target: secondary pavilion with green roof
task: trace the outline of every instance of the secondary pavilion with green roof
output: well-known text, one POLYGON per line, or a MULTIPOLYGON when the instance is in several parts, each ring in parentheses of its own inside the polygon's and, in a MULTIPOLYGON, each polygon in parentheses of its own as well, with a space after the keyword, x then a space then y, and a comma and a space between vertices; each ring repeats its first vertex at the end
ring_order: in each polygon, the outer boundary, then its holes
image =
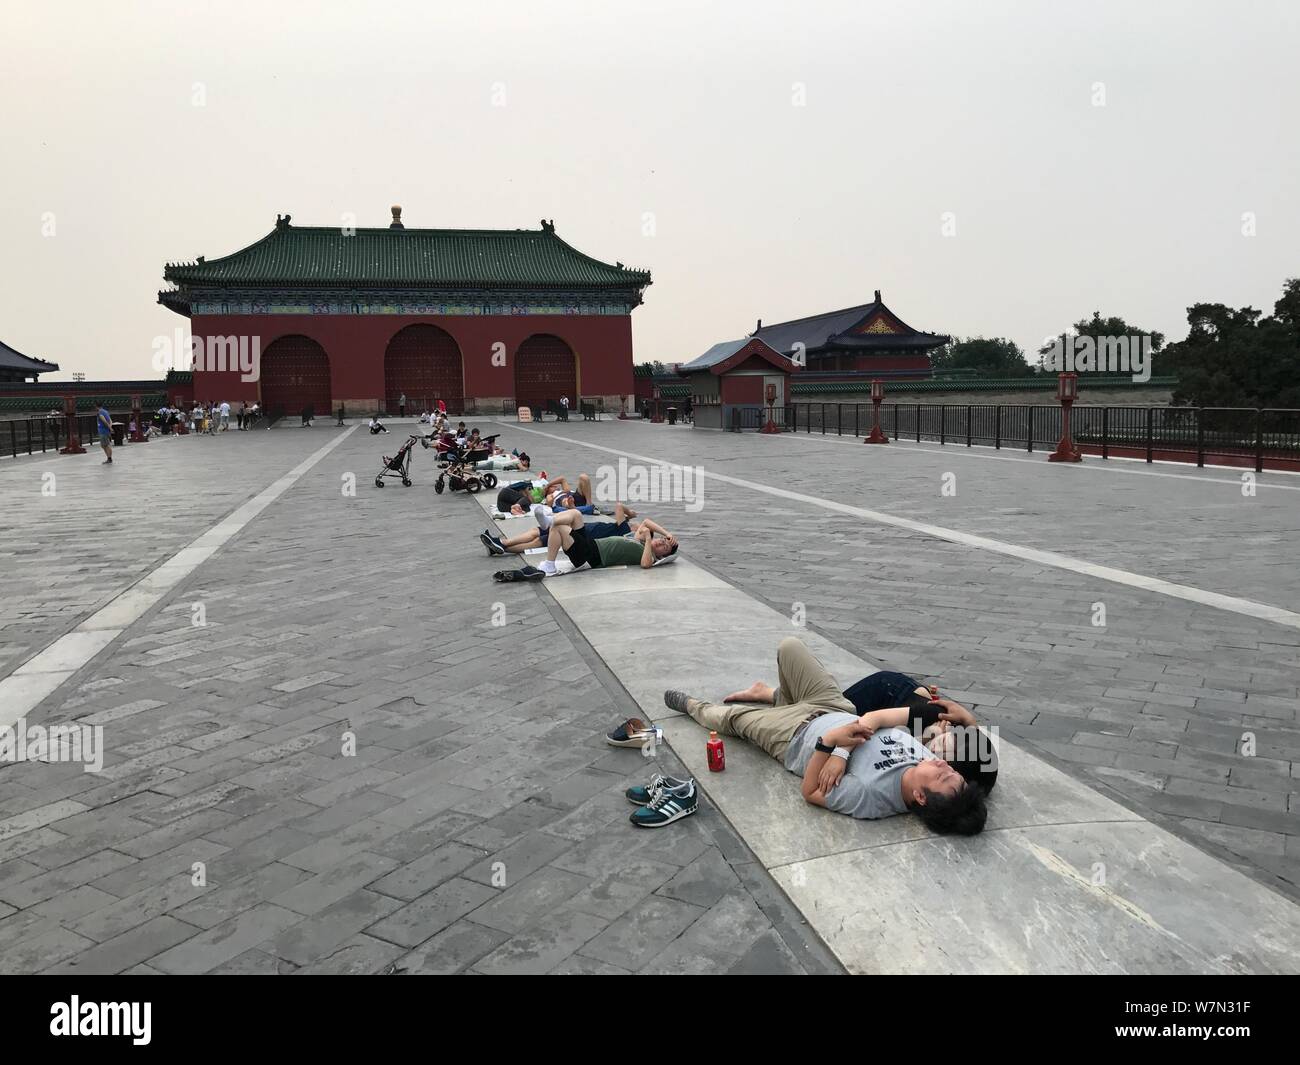
POLYGON ((613 410, 633 391, 631 315, 652 279, 647 271, 606 263, 579 252, 556 234, 553 221, 543 220, 539 230, 406 229, 398 206, 386 228, 301 227, 283 215, 269 234, 238 252, 216 259, 166 264, 163 277, 172 287, 158 294, 158 302, 190 319, 192 336, 202 342, 195 362, 195 397, 201 400, 255 400, 293 414, 311 405, 319 417, 342 403, 355 414, 383 408, 394 414, 404 393, 409 415, 443 400, 450 411, 500 409, 501 404, 541 407, 566 395, 575 408, 580 398, 600 398, 613 410), (241 372, 233 354, 240 343, 261 353, 257 375, 241 372))

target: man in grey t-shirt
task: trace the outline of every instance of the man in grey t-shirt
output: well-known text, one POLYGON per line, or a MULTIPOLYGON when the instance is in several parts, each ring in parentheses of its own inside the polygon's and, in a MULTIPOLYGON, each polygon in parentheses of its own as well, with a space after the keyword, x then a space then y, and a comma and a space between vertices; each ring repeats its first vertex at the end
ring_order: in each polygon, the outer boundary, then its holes
MULTIPOLYGON (((823 805, 828 809, 864 819, 877 819, 908 812, 905 779, 915 788, 920 786, 909 771, 927 762, 938 762, 937 766, 924 765, 923 777, 937 776, 932 784, 939 786, 945 774, 935 772, 948 764, 930 751, 905 728, 891 728, 877 732, 848 752, 845 772, 836 785, 823 795, 823 805)), ((832 747, 838 745, 826 742, 825 735, 858 723, 857 715, 837 712, 818 716, 792 738, 783 761, 787 769, 803 778, 819 742, 832 747)))
MULTIPOLYGON (((777 653, 778 686, 773 703, 709 703, 672 690, 665 692, 664 701, 670 708, 689 715, 705 728, 752 741, 802 778, 801 792, 806 802, 859 818, 873 819, 915 811, 933 832, 972 835, 983 830, 987 814, 983 790, 968 783, 948 762, 929 751, 903 727, 876 727, 880 721, 858 717, 852 703, 843 695, 835 679, 796 637, 783 639, 777 653)), ((898 708, 899 723, 907 721, 907 708, 898 708)))

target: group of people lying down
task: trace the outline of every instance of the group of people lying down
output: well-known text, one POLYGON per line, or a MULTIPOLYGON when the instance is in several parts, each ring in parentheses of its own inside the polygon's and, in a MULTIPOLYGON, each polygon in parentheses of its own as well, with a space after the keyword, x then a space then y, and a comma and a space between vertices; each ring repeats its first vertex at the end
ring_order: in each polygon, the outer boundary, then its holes
POLYGON ((979 727, 969 709, 950 699, 932 697, 926 688, 902 673, 883 671, 868 675, 845 691, 800 640, 791 636, 779 643, 776 687, 761 682, 726 697, 722 704, 696 699, 674 689, 664 692, 667 707, 688 715, 708 730, 743 738, 757 745, 802 779, 802 796, 808 803, 858 818, 876 819, 914 811, 933 832, 972 835, 983 830, 987 815, 986 799, 997 778, 998 758, 990 736, 979 727))
POLYGON ((636 521, 637 513, 621 502, 614 507, 613 521, 590 522, 586 519, 597 512, 591 501, 590 477, 585 473, 578 476, 575 490, 564 477, 549 479, 544 474, 536 480, 516 482, 499 490, 496 510, 502 517, 533 514, 538 526, 514 537, 504 538, 489 528, 479 535, 489 555, 519 554, 545 546, 548 558, 534 571, 540 576, 557 575, 557 558, 562 550, 575 569, 635 566, 650 568, 677 555, 679 540, 663 526, 648 518, 636 521))

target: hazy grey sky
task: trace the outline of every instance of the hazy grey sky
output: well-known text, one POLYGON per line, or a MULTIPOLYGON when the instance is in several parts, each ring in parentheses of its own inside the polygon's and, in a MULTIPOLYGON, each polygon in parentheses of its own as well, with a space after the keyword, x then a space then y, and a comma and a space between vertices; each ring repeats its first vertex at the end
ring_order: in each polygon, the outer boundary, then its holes
POLYGON ((554 217, 558 233, 585 253, 651 269, 655 281, 633 318, 636 359, 685 360, 754 326, 869 301, 874 288, 914 327, 960 335, 1008 335, 1028 349, 1095 308, 1180 339, 1187 305, 1204 299, 1270 309, 1285 277, 1300 274, 1299 4, 1291 2, 674 2, 372 2, 70 3, 3 0, 0 340, 90 377, 152 377, 152 341, 185 321, 154 303, 165 261, 225 255, 266 234, 280 211, 301 224, 387 225, 389 204, 402 203, 407 226, 516 228, 554 217), (1242 236, 1242 213, 1255 212, 1257 236, 1242 236), (945 211, 955 215, 956 236, 941 235, 945 211))

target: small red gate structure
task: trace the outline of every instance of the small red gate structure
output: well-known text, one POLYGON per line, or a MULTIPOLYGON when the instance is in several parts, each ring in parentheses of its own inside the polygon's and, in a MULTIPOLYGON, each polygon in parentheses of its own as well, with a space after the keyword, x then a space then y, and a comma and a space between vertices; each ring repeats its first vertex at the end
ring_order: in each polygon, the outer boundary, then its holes
POLYGON ((884 434, 881 427, 880 410, 884 395, 883 381, 874 378, 871 383, 871 396, 873 407, 873 423, 871 432, 863 442, 869 444, 885 444, 889 443, 888 437, 884 434))
POLYGON ((1072 440, 1070 424, 1072 406, 1078 395, 1078 379, 1076 373, 1066 372, 1060 374, 1058 380, 1058 398, 1062 407, 1062 434, 1055 451, 1048 456, 1048 462, 1082 462, 1082 454, 1076 448, 1072 440))
POLYGON ((81 446, 77 424, 77 402, 75 396, 65 396, 65 421, 67 442, 64 448, 60 449, 60 454, 86 454, 86 449, 81 446))

